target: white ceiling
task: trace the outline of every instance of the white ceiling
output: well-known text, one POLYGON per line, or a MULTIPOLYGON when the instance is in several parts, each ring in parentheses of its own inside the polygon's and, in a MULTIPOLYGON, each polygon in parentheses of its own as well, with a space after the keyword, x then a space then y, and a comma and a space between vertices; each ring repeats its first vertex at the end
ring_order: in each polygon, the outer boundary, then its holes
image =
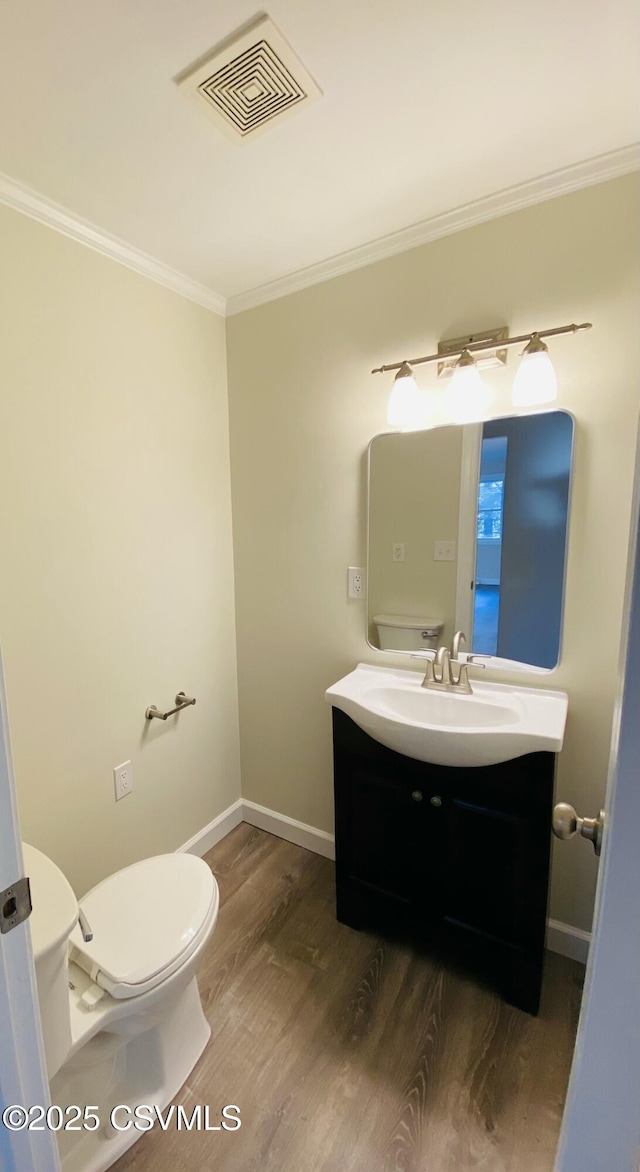
POLYGON ((0 171, 227 299, 470 203, 633 144, 640 138, 638 88, 640 8, 636 0, 484 0, 270 0, 267 10, 323 90, 323 98, 255 140, 236 146, 174 86, 173 78, 258 11, 255 0, 5 0, 0 7, 0 171))

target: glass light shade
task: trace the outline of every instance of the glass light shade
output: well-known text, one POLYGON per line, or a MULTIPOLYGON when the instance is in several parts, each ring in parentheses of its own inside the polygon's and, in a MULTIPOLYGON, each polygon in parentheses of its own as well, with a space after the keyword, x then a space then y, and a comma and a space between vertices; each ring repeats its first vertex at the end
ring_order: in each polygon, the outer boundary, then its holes
POLYGON ((554 368, 546 347, 532 350, 527 347, 521 357, 512 388, 512 400, 514 405, 525 406, 541 404, 554 401, 557 397, 557 380, 554 368))
POLYGON ((387 421, 389 425, 408 430, 421 427, 424 413, 423 398, 416 383, 411 368, 407 363, 403 363, 395 378, 388 404, 387 413, 387 421))
POLYGON ((483 419, 489 404, 490 393, 485 385, 473 360, 469 354, 466 360, 464 354, 456 366, 452 378, 451 385, 447 394, 447 403, 450 416, 455 423, 464 423, 478 421, 483 419))

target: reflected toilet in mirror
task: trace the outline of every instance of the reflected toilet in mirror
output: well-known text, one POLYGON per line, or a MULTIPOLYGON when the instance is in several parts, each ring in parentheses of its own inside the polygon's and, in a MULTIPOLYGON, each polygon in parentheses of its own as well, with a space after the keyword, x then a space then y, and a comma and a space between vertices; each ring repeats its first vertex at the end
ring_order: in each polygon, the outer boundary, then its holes
POLYGON ((468 636, 467 652, 488 655, 548 670, 556 666, 560 653, 574 426, 573 417, 567 411, 551 411, 423 431, 377 435, 369 447, 368 640, 372 648, 409 652, 450 642, 455 630, 464 630, 468 636))
POLYGON ((409 615, 382 614, 375 615, 373 620, 377 634, 379 648, 383 650, 395 650, 418 651, 425 648, 436 649, 443 626, 442 621, 433 618, 409 615))

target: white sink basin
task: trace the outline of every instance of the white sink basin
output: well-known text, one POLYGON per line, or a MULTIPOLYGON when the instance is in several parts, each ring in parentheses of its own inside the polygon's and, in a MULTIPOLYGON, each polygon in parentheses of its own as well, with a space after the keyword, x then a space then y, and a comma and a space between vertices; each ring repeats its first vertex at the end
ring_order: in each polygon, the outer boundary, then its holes
POLYGON ((563 692, 507 685, 472 679, 473 695, 440 692, 421 687, 422 673, 359 663, 358 667, 327 690, 325 696, 327 702, 345 712, 362 729, 378 742, 393 750, 421 761, 448 766, 478 766, 494 764, 536 751, 559 752, 562 747, 569 697, 563 692))

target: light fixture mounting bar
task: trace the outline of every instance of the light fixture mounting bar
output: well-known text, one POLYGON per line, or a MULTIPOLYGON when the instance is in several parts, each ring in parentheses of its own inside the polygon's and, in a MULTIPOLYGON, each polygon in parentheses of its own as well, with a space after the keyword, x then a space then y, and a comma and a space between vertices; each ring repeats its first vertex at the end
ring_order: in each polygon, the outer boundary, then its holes
POLYGON ((476 366, 480 369, 506 365, 509 351, 501 345, 508 336, 509 332, 508 327, 496 327, 496 328, 450 339, 442 340, 438 343, 438 352, 440 359, 437 370, 438 378, 445 376, 451 376, 455 370, 462 350, 467 350, 471 346, 484 344, 476 360, 476 366))
MULTIPOLYGON (((510 346, 530 342, 534 337, 543 338, 575 333, 579 331, 592 328, 592 323, 586 322, 579 324, 573 324, 529 333, 512 337, 501 338, 499 342, 500 349, 510 346)), ((374 368, 370 373, 381 373, 400 369, 405 362, 410 366, 439 362, 443 363, 443 353, 436 353, 431 355, 408 359, 374 368)), ((446 355, 447 360, 458 358, 466 350, 473 354, 496 350, 496 342, 494 337, 491 341, 483 340, 476 342, 471 342, 446 355)))

